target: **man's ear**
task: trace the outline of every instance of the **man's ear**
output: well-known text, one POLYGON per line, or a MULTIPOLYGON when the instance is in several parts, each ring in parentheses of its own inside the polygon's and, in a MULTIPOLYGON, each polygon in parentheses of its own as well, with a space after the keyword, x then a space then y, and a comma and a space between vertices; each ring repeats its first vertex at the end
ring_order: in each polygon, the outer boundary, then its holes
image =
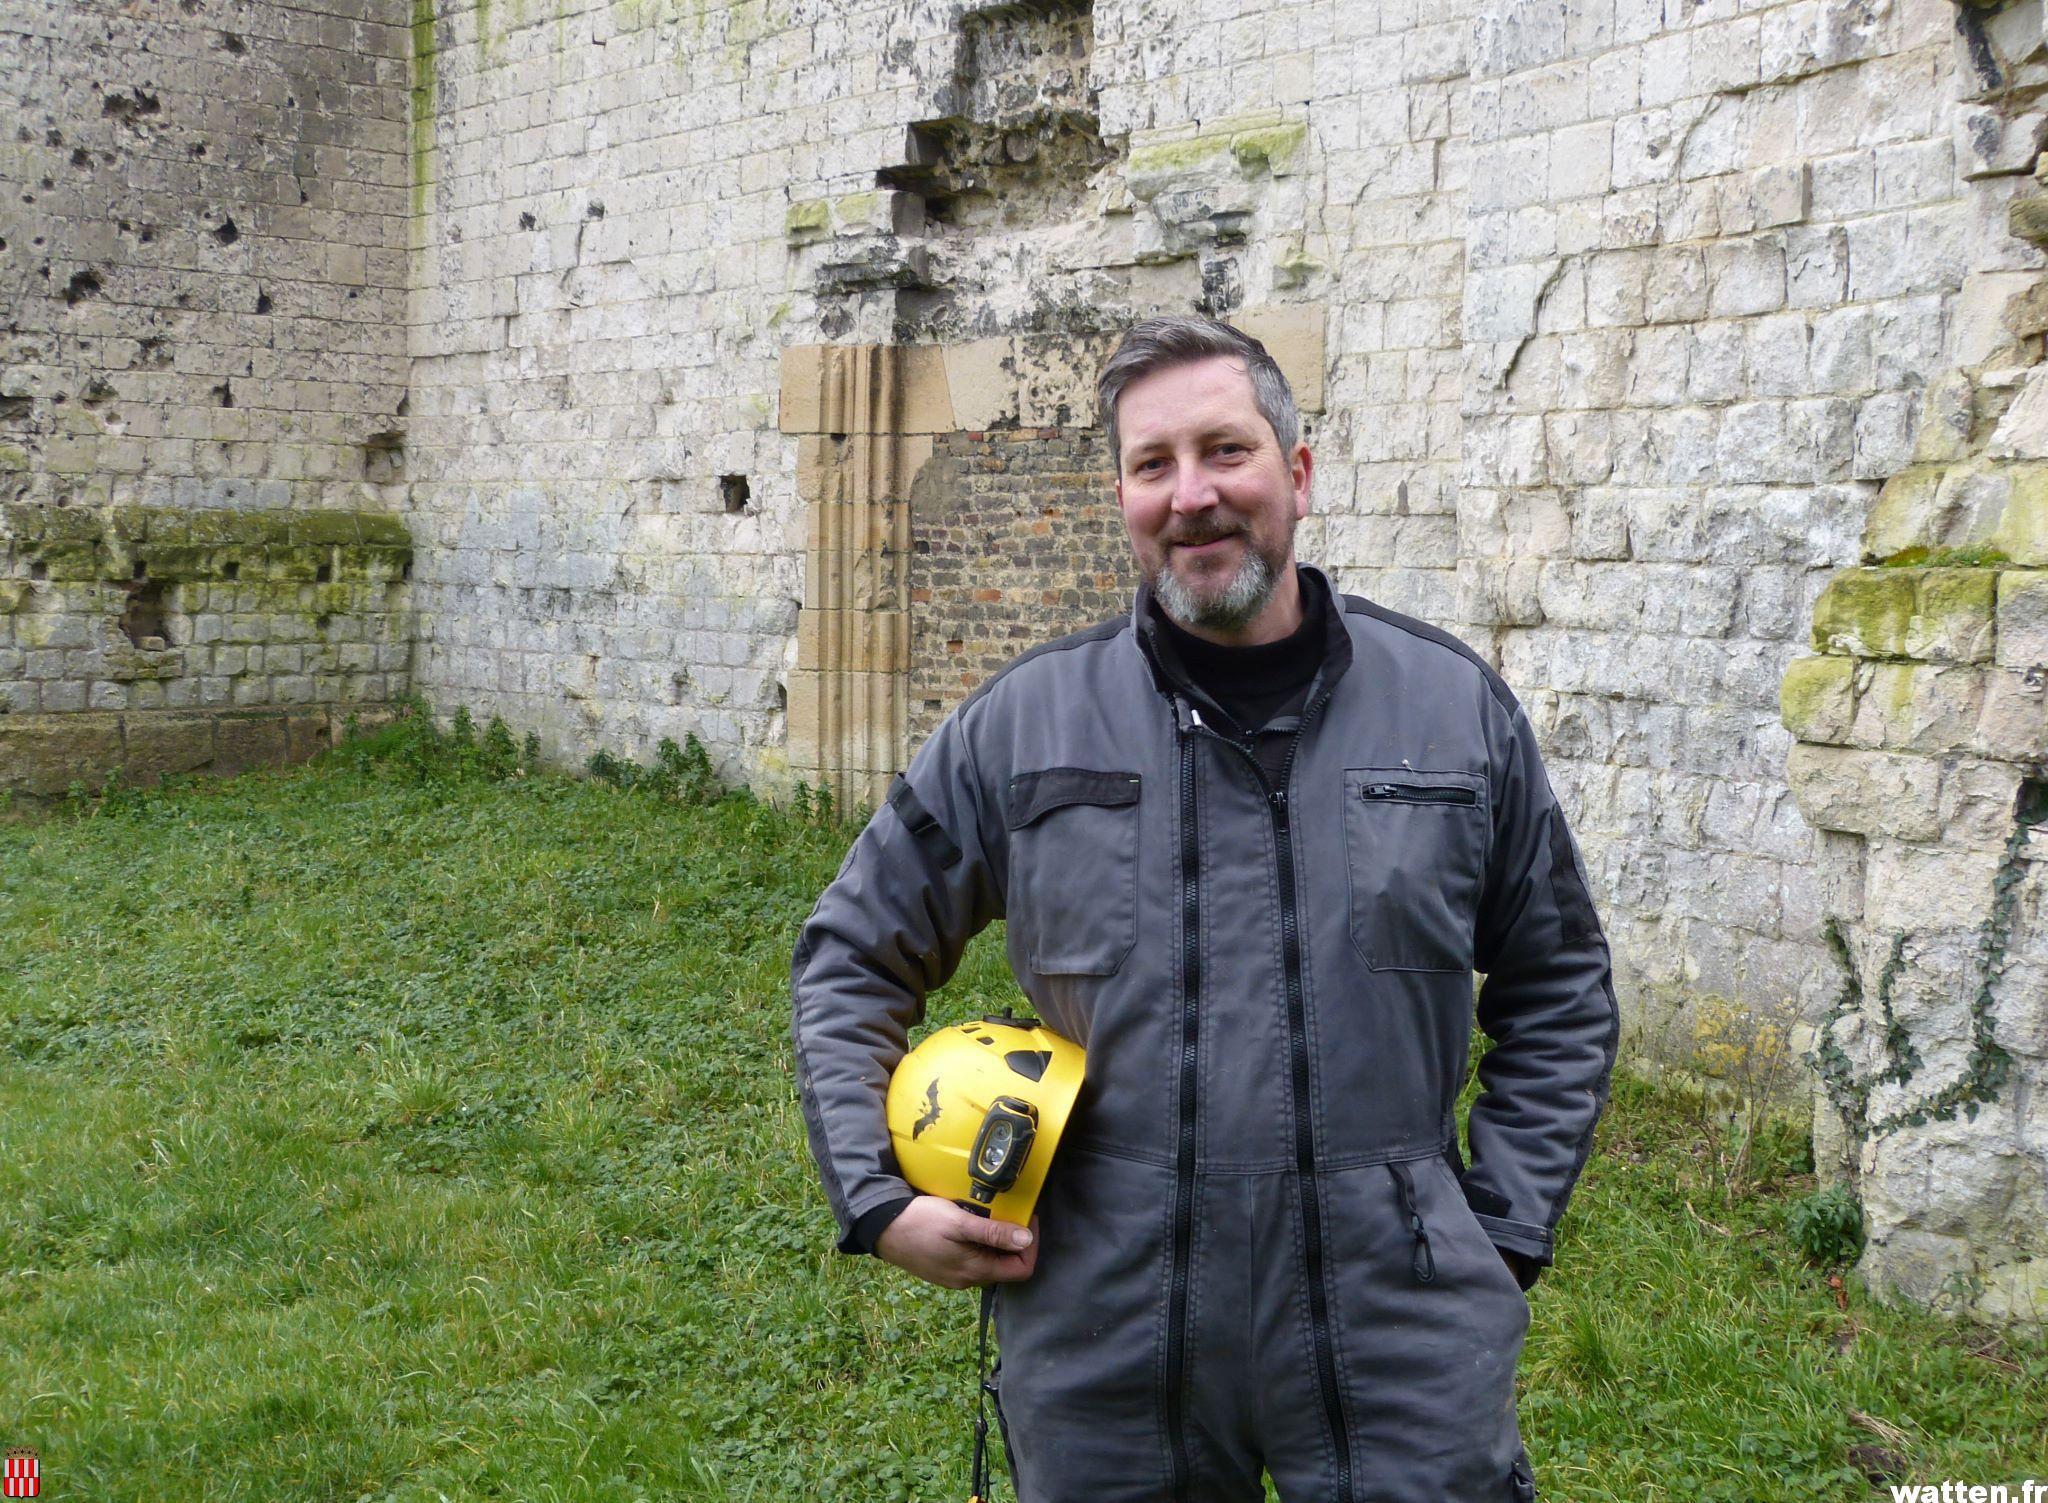
POLYGON ((1290 464, 1291 479, 1294 491, 1294 516, 1297 521, 1304 519, 1309 512, 1309 498, 1313 467, 1312 455, 1306 443, 1297 441, 1290 464))

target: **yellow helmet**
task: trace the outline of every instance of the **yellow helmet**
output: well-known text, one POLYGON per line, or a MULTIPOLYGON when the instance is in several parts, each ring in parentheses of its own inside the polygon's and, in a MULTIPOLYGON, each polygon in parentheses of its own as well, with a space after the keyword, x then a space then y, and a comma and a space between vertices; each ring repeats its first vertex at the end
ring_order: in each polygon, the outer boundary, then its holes
POLYGON ((1084 1078, 1084 1050, 1033 1020, 999 1015, 939 1029, 904 1056, 891 1077, 885 1109, 898 1166, 905 1179, 918 1191, 951 1199, 1005 1221, 1027 1223, 1084 1078))

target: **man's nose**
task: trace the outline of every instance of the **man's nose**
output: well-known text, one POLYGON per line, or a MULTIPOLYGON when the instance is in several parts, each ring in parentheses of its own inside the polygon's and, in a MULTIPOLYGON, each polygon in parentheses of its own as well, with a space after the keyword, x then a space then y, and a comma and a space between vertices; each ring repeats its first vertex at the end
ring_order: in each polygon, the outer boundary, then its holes
POLYGON ((1176 466, 1176 476, 1172 505, 1175 513, 1192 513, 1209 509, 1219 502, 1213 482, 1200 465, 1183 463, 1176 466))

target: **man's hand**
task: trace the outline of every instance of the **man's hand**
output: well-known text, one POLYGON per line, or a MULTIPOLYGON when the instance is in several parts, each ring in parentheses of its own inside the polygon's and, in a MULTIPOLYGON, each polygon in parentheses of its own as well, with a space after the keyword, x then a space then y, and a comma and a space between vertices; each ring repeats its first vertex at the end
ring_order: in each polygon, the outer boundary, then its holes
POLYGON ((899 1213, 875 1242, 875 1255, 941 1288, 960 1289, 995 1282, 1021 1281, 1032 1276, 1037 1258, 1036 1216, 1029 1230, 1011 1223, 976 1216, 941 1196, 920 1195, 899 1213))

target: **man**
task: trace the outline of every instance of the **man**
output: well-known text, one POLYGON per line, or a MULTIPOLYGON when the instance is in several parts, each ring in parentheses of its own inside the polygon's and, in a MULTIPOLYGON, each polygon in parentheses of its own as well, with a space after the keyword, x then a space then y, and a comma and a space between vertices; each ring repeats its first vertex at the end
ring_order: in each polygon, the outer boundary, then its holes
POLYGON ((793 962, 793 1028, 808 1131, 847 1251, 869 1250, 939 1285, 999 1282, 1000 1406, 1023 1503, 1256 1502, 1267 1470, 1288 1503, 1502 1503, 1536 1496, 1515 1421, 1513 1375, 1529 1316, 1523 1290, 1543 1265, 1605 1101, 1618 1027, 1607 948, 1528 719, 1494 671, 1450 635, 1347 595, 1292 556, 1313 473, 1288 384, 1261 344, 1220 323, 1179 316, 1133 327, 1098 384, 1124 520, 1144 579, 1131 615, 1027 652, 987 681, 932 734, 803 927, 793 962), (887 1080, 928 991, 948 979, 970 935, 1000 916, 1019 984, 1049 1026, 1085 1045, 1088 1079, 1038 1204, 1037 1235, 913 1193, 896 1173, 882 1111, 887 1080), (1453 1113, 1467 1063, 1475 969, 1487 973, 1476 1011, 1489 1037, 1463 1165, 1453 1113))

